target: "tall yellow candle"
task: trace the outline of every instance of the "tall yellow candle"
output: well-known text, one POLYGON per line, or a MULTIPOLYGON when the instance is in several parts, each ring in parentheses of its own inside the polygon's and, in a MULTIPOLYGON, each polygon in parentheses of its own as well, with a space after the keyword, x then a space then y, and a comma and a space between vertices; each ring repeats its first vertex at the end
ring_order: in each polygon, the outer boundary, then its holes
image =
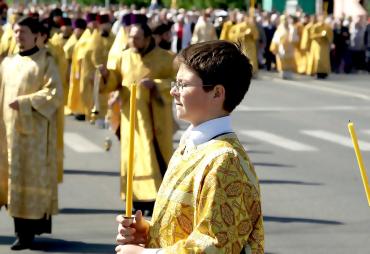
POLYGON ((136 92, 137 86, 134 82, 131 86, 130 105, 130 112, 129 119, 130 123, 129 130, 129 152, 128 157, 129 155, 128 162, 127 178, 126 201, 126 217, 130 217, 132 216, 133 196, 133 172, 134 150, 134 134, 135 130, 136 110, 136 92))
POLYGON ((255 4, 255 0, 250 0, 250 16, 253 17, 254 17, 254 10, 255 4))
POLYGON ((328 2, 324 2, 323 5, 324 9, 323 7, 324 11, 324 15, 327 16, 328 14, 328 9, 329 3, 328 2))
POLYGON ((357 159, 364 187, 368 203, 369 207, 370 205, 370 188, 368 183, 368 179, 364 165, 362 157, 358 143, 357 136, 355 132, 354 125, 351 121, 348 125, 348 127, 352 140, 357 159))

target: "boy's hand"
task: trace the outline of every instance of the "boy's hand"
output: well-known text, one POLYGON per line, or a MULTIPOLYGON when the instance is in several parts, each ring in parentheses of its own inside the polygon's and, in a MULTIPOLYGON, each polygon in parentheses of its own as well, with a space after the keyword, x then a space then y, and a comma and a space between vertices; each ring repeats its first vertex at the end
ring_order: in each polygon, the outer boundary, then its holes
POLYGON ((118 234, 116 240, 118 244, 143 244, 145 245, 147 240, 149 228, 149 224, 142 215, 142 211, 138 210, 135 215, 134 223, 130 224, 130 219, 125 219, 123 215, 119 215, 116 219, 119 224, 118 229, 118 234))

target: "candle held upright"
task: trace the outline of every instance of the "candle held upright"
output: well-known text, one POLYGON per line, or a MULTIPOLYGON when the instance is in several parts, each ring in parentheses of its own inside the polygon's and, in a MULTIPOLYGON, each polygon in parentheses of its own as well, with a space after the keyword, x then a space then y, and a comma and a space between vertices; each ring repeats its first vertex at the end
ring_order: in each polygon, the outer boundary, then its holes
POLYGON ((131 217, 132 215, 133 201, 133 176, 134 148, 135 131, 136 113, 136 91, 137 87, 136 83, 131 84, 130 106, 130 112, 129 119, 130 123, 129 130, 129 142, 128 167, 127 178, 126 201, 126 217, 131 217))
POLYGON ((361 175, 365 191, 368 203, 369 207, 370 205, 370 188, 368 183, 368 179, 364 165, 358 142, 357 136, 354 128, 354 124, 351 122, 349 122, 348 127, 352 140, 354 147, 355 152, 361 175))

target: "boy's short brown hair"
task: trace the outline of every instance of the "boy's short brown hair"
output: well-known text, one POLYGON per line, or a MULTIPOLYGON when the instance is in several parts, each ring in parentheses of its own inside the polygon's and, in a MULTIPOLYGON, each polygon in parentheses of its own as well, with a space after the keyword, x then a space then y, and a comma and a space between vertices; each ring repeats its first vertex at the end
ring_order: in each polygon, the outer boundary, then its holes
POLYGON ((239 105, 249 88, 252 75, 252 67, 246 55, 241 50, 240 45, 226 41, 219 40, 217 41, 210 41, 192 45, 182 50, 177 57, 177 62, 180 64, 184 64, 191 69, 196 72, 203 82, 203 85, 207 85, 202 88, 206 91, 210 91, 214 88, 208 85, 224 85, 225 91, 225 99, 223 107, 225 111, 232 112, 238 104, 239 105))

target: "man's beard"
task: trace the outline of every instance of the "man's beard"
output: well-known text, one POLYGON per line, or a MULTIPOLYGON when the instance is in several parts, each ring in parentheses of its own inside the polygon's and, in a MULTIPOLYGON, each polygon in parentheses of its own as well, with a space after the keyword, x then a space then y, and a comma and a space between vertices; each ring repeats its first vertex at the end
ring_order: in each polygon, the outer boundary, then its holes
POLYGON ((140 48, 135 48, 135 51, 138 53, 143 54, 145 52, 146 48, 144 47, 140 48))
POLYGON ((159 47, 166 50, 170 50, 171 48, 171 43, 170 41, 162 40, 161 40, 159 44, 159 47))
POLYGON ((101 36, 104 37, 108 37, 109 35, 109 31, 104 30, 101 32, 101 36))

